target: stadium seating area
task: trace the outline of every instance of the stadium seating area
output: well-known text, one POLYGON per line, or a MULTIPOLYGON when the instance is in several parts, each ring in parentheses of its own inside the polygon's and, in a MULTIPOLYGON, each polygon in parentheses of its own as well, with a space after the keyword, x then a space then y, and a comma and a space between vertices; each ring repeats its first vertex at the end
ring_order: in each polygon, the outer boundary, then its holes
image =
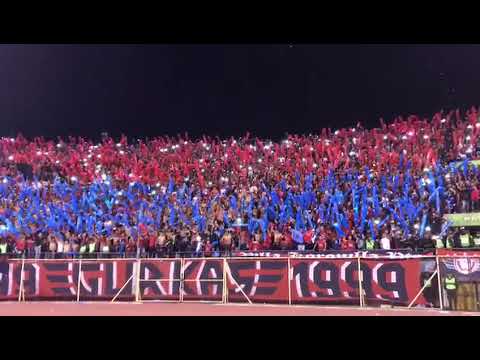
POLYGON ((430 120, 414 116, 398 119, 374 129, 364 129, 359 123, 356 127, 337 130, 323 129, 317 135, 290 135, 280 143, 247 136, 225 140, 207 137, 193 141, 186 135, 175 138, 162 137, 131 143, 123 136, 118 142, 107 136, 99 144, 80 138, 53 141, 40 138, 28 140, 21 136, 0 139, 0 253, 33 256, 64 257, 100 253, 104 256, 122 255, 171 256, 178 252, 194 256, 215 256, 219 251, 246 250, 335 250, 456 247, 458 239, 443 214, 480 210, 479 193, 479 169, 473 162, 480 153, 480 121, 478 109, 472 108, 465 115, 459 112, 437 113, 430 120))

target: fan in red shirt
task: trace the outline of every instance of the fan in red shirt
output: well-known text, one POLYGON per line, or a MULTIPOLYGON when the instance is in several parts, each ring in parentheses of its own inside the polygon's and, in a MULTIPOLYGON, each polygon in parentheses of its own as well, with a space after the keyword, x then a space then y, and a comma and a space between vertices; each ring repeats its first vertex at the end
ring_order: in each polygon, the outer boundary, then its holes
POLYGON ((344 250, 349 250, 351 251, 356 249, 355 243, 350 234, 348 237, 343 237, 341 241, 341 249, 344 250))
POLYGON ((304 243, 307 250, 311 250, 313 247, 313 240, 312 240, 314 232, 313 233, 313 229, 309 229, 304 233, 303 237, 304 243))
POLYGON ((314 250, 319 252, 327 250, 327 238, 325 233, 323 232, 320 234, 319 234, 315 242, 314 246, 314 250))
POLYGON ((479 185, 474 185, 471 194, 472 206, 473 210, 478 210, 479 208, 480 192, 478 186, 479 185))
POLYGON ((210 257, 212 254, 213 250, 213 246, 210 241, 211 240, 207 240, 206 244, 205 245, 204 252, 204 256, 206 257, 210 257))

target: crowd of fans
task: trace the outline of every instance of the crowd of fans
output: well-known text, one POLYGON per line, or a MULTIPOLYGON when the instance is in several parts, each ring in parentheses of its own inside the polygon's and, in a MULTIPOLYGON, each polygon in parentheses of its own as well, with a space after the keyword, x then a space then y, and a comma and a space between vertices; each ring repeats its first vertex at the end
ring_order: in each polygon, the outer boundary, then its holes
MULTIPOLYGON (((283 141, 275 142, 249 137, 225 140, 207 137, 193 141, 186 135, 175 138, 163 137, 131 143, 124 137, 117 143, 106 135, 98 145, 78 137, 54 141, 38 138, 28 140, 21 136, 0 139, 0 254, 11 253, 38 257, 89 256, 100 253, 106 256, 173 256, 178 252, 195 256, 210 256, 235 250, 331 250, 424 248, 466 246, 442 215, 448 213, 480 210, 479 169, 471 162, 480 155, 480 119, 478 109, 473 108, 463 115, 458 112, 436 113, 431 120, 415 116, 396 119, 388 125, 382 121, 379 128, 367 130, 361 126, 333 131, 324 128, 319 134, 306 136, 290 135, 283 141)), ((470 245, 480 245, 472 239, 470 245)))

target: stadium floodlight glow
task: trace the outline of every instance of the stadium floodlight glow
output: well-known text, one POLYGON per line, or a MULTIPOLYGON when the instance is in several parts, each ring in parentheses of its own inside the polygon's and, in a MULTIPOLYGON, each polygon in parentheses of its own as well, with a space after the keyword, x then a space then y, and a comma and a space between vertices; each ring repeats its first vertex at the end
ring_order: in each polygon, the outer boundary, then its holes
POLYGON ((201 240, 201 236, 199 235, 198 236, 197 234, 196 239, 199 243, 201 240))
POLYGON ((357 130, 354 128, 351 129, 353 133, 354 132, 357 130))
POLYGON ((57 148, 61 148, 62 146, 61 142, 60 144, 59 142, 56 146, 57 148))
POLYGON ((121 143, 117 143, 116 145, 117 147, 121 147, 123 145, 121 143))
POLYGON ((333 133, 336 135, 340 134, 339 133, 339 130, 337 130, 333 133))
POLYGON ((92 154, 90 154, 86 157, 91 158, 92 156, 92 154))
POLYGON ((101 154, 99 154, 98 153, 97 158, 101 158, 101 154))
POLYGON ((417 222, 414 226, 415 229, 419 229, 419 227, 420 227, 418 223, 417 222))
POLYGON ((471 136, 470 138, 470 135, 467 135, 466 138, 466 140, 470 140, 471 136))
POLYGON ((480 123, 476 123, 476 125, 475 125, 477 128, 480 127, 480 123))
POLYGON ((119 153, 120 155, 124 155, 124 151, 122 150, 120 150, 119 153))
POLYGON ((408 134, 408 136, 413 136, 414 134, 414 132, 413 131, 409 131, 408 134))
POLYGON ((427 232, 431 231, 431 227, 430 226, 426 226, 425 231, 427 231, 427 232))
POLYGON ((156 187, 160 187, 161 185, 158 181, 156 184, 156 187))
POLYGON ((135 185, 135 182, 129 182, 131 183, 128 185, 133 186, 135 185))
POLYGON ((258 160, 258 163, 261 163, 262 161, 262 159, 260 157, 258 160))
POLYGON ((426 181, 427 184, 430 184, 431 182, 430 178, 429 180, 428 178, 426 181))
POLYGON ((355 156, 356 154, 356 152, 352 151, 348 154, 351 156, 355 156))
POLYGON ((251 171, 252 171, 252 167, 250 166, 248 166, 248 170, 251 171))
POLYGON ((239 217, 237 217, 236 222, 238 225, 242 223, 242 219, 239 217))
POLYGON ((428 135, 424 135, 423 137, 424 139, 428 139, 430 137, 428 135))
POLYGON ((7 226, 2 224, 1 226, 0 224, 0 231, 2 231, 2 232, 7 230, 7 226))
POLYGON ((10 155, 8 158, 9 161, 13 161, 14 159, 13 155, 10 155))
POLYGON ((387 137, 386 135, 382 137, 384 138, 382 139, 387 140, 388 136, 387 137))
POLYGON ((71 177, 71 181, 76 182, 78 180, 77 177, 73 176, 71 177))
POLYGON ((184 141, 184 145, 187 145, 188 143, 188 141, 184 141))
POLYGON ((472 129, 473 127, 471 124, 467 126, 468 129, 472 129))
POLYGON ((317 168, 318 165, 315 163, 313 165, 314 168, 317 168))
POLYGON ((314 148, 312 147, 310 147, 310 151, 314 151, 314 148))
POLYGON ((406 154, 407 152, 406 148, 405 150, 404 148, 403 153, 406 154))
POLYGON ((117 194, 118 196, 122 196, 123 195, 123 191, 118 191, 117 194))
POLYGON ((8 181, 5 177, 2 181, 5 185, 8 181))
POLYGON ((448 172, 445 176, 446 178, 450 178, 450 174, 448 172))
POLYGON ((58 160, 56 160, 55 163, 58 164, 61 162, 58 160))
POLYGON ((118 200, 119 199, 115 200, 115 204, 117 204, 117 205, 121 202, 118 200))
POLYGON ((445 123, 446 121, 446 119, 441 119, 441 123, 445 123))
POLYGON ((39 156, 42 154, 41 151, 37 151, 36 155, 37 154, 39 156))
POLYGON ((208 186, 212 186, 212 182, 210 180, 208 183, 208 186))
POLYGON ((380 220, 376 219, 375 218, 374 222, 377 226, 380 222, 380 220))
POLYGON ((150 193, 153 195, 156 195, 156 190, 154 190, 150 193))
POLYGON ((302 162, 306 162, 306 159, 304 158, 302 158, 302 162))

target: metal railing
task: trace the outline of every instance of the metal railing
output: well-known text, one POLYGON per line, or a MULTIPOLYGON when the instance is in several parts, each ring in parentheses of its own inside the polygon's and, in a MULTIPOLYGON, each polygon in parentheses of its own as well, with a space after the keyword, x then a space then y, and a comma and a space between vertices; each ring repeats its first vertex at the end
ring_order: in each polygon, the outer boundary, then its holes
MULTIPOLYGON (((46 252, 37 252, 33 249, 29 249, 21 252, 17 251, 4 253, 0 253, 0 257, 4 258, 49 259, 96 259, 119 258, 127 258, 131 259, 140 258, 217 258, 224 257, 228 258, 235 257, 249 256, 250 253, 252 257, 265 256, 288 257, 295 254, 305 255, 312 254, 350 254, 355 253, 386 254, 390 252, 405 253, 419 255, 436 253, 436 248, 425 249, 398 249, 384 250, 380 249, 366 250, 362 249, 352 250, 328 250, 324 251, 306 250, 260 250, 256 251, 252 250, 224 250, 202 251, 162 251, 142 249, 134 251, 114 252, 46 252)), ((447 250, 458 251, 480 250, 480 247, 470 246, 472 247, 450 248, 447 250)))

